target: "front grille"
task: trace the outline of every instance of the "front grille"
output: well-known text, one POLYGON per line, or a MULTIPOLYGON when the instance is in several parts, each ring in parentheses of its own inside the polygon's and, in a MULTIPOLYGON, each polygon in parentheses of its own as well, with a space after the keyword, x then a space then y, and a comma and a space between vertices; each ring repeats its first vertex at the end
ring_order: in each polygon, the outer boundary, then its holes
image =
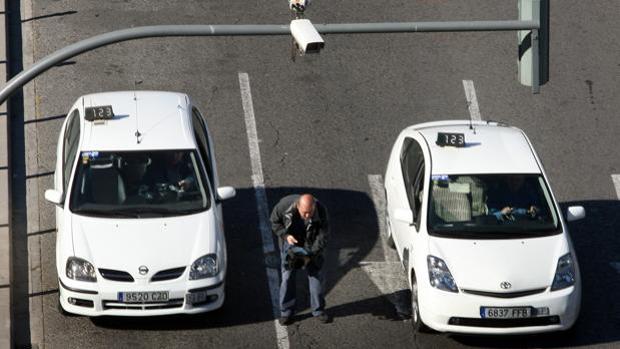
POLYGON ((125 282, 132 282, 135 280, 134 279, 129 273, 122 271, 106 269, 98 269, 103 278, 114 281, 125 282))
POLYGON ((175 279, 179 277, 184 273, 185 269, 185 267, 181 267, 177 268, 169 269, 157 272, 151 279, 152 282, 160 281, 169 280, 175 279))
POLYGON ((148 303, 128 303, 120 302, 117 300, 112 301, 110 300, 106 300, 102 301, 102 305, 104 310, 116 309, 129 310, 150 310, 163 309, 178 308, 183 306, 184 300, 183 298, 177 298, 175 299, 171 299, 166 302, 148 303))
POLYGON ((560 324, 560 318, 557 316, 547 316, 543 317, 526 318, 514 319, 491 319, 471 318, 451 317, 447 323, 450 325, 477 327, 504 328, 519 327, 540 326, 555 325, 560 324))
POLYGON ((471 294, 488 297, 501 298, 515 298, 527 296, 536 294, 544 292, 547 288, 538 288, 540 289, 535 289, 523 291, 511 292, 492 292, 473 290, 462 289, 461 291, 465 293, 471 294))

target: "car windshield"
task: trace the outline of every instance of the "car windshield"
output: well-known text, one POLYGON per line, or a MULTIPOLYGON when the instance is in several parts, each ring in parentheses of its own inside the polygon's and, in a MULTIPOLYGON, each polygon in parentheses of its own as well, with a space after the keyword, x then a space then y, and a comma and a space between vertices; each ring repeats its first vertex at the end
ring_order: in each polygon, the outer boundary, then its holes
POLYGON ((428 218, 429 232, 434 235, 462 238, 508 238, 551 235, 558 232, 558 218, 548 189, 542 176, 537 174, 487 174, 483 175, 433 175, 431 179, 428 218))
POLYGON ((208 186, 198 157, 193 150, 167 150, 161 151, 106 152, 88 151, 81 152, 73 182, 70 201, 70 210, 75 213, 94 216, 117 217, 147 217, 170 216, 194 213, 208 209, 209 203, 208 186))

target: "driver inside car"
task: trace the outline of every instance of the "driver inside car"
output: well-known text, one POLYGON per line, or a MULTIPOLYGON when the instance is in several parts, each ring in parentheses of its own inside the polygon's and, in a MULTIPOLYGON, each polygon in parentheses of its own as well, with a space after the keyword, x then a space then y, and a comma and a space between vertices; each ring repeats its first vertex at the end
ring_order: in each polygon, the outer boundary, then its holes
POLYGON ((506 222, 515 221, 517 217, 526 217, 531 219, 535 219, 539 212, 538 195, 523 175, 511 175, 504 178, 495 184, 494 195, 490 196, 487 204, 489 208, 489 213, 494 215, 498 221, 506 222))
POLYGON ((149 167, 146 175, 145 181, 158 197, 167 201, 173 197, 177 197, 196 188, 196 180, 194 176, 194 169, 190 160, 187 152, 181 151, 169 151, 162 154, 153 154, 152 163, 149 167))

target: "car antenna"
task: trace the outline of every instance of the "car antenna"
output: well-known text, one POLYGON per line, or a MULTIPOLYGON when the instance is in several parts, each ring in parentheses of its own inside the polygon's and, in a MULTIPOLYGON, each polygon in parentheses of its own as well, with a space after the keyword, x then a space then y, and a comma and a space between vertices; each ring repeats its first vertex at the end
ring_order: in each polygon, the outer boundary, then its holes
POLYGON ((137 144, 140 144, 141 140, 140 139, 141 133, 139 132, 138 125, 139 125, 138 120, 138 111, 137 94, 136 90, 138 85, 142 84, 143 80, 137 80, 135 81, 134 82, 134 97, 136 117, 136 131, 135 133, 137 144))
MULTIPOLYGON (((476 131, 473 125, 473 117, 471 113, 468 114, 470 115, 469 122, 469 129, 473 131, 473 134, 476 134, 476 131)), ((468 109, 469 109, 471 102, 467 101, 468 109)))

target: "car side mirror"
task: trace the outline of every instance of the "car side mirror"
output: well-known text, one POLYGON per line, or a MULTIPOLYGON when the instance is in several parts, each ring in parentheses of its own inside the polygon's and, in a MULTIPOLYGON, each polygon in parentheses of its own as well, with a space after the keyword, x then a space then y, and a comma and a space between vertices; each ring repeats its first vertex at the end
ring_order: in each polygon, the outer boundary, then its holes
POLYGON ((64 201, 63 193, 62 192, 55 189, 49 189, 45 191, 44 196, 47 201, 56 205, 62 205, 64 201))
POLYGON ((413 224, 413 212, 409 209, 405 209, 399 208, 394 211, 394 219, 409 224, 413 224))
POLYGON ((583 206, 569 206, 567 210, 567 221, 570 222, 578 220, 585 218, 586 214, 585 210, 583 206))
POLYGON ((230 186, 224 186, 226 187, 221 187, 217 188, 217 199, 218 201, 222 201, 233 198, 236 194, 236 192, 234 188, 230 186))

